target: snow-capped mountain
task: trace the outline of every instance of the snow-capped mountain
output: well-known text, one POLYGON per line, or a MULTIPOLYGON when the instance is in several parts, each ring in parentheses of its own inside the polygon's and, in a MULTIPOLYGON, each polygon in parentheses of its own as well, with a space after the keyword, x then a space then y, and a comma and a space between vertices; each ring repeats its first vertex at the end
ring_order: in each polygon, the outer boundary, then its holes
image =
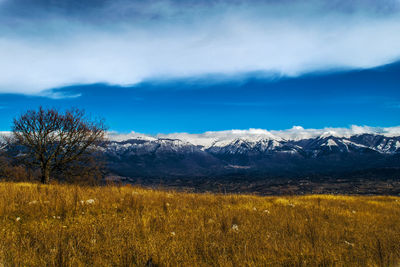
POLYGON ((279 174, 283 175, 287 172, 310 172, 352 170, 388 167, 400 167, 400 134, 396 135, 394 130, 377 132, 376 128, 361 129, 356 128, 339 131, 335 129, 310 131, 298 127, 285 131, 243 130, 216 132, 207 132, 203 134, 176 134, 152 136, 134 135, 127 136, 123 139, 111 139, 105 153, 113 171, 125 176, 156 175, 176 175, 193 176, 218 175, 241 171, 252 171, 279 174))
POLYGON ((195 140, 188 141, 184 139, 162 138, 149 138, 133 137, 130 139, 118 141, 111 139, 108 146, 107 151, 111 153, 123 153, 128 151, 132 153, 176 152, 177 153, 192 153, 201 151, 205 151, 214 154, 261 154, 283 152, 292 152, 299 153, 324 151, 341 152, 361 152, 394 153, 400 152, 400 136, 386 137, 388 136, 377 134, 363 134, 344 137, 324 134, 314 138, 285 140, 279 137, 265 137, 259 136, 255 138, 240 137, 222 140, 215 140, 207 142, 195 140))
POLYGON ((201 134, 189 134, 185 133, 149 135, 135 133, 123 134, 109 133, 107 145, 101 149, 111 174, 126 177, 214 177, 235 174, 258 175, 262 177, 280 176, 278 177, 317 175, 325 173, 343 173, 355 171, 369 171, 373 169, 400 169, 400 127, 384 128, 362 127, 354 126, 350 128, 305 129, 298 127, 283 131, 268 131, 260 129, 222 131, 218 132, 208 132, 201 134))

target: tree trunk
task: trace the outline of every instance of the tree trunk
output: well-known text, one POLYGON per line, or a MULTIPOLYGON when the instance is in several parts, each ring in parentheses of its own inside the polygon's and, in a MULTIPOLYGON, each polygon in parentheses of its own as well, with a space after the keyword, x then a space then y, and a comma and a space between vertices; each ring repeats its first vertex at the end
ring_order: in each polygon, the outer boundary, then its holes
POLYGON ((41 174, 42 174, 41 179, 41 183, 44 184, 48 184, 50 179, 50 168, 47 167, 47 166, 43 166, 45 167, 42 167, 41 174))

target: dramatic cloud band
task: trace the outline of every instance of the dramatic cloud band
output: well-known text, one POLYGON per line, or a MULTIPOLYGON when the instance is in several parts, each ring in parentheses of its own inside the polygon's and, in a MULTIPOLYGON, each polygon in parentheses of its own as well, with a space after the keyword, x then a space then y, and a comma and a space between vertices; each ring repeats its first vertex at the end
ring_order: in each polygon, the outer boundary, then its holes
POLYGON ((38 93, 46 89, 75 84, 83 84, 103 82, 112 84, 129 85, 148 79, 200 76, 211 74, 233 75, 240 73, 259 71, 269 74, 289 76, 296 76, 307 72, 346 69, 370 68, 394 62, 400 58, 400 2, 392 0, 372 1, 321 1, 175 1, 159 0, 153 1, 101 0, 79 1, 58 1, 0 0, 0 92, 29 93, 38 93))

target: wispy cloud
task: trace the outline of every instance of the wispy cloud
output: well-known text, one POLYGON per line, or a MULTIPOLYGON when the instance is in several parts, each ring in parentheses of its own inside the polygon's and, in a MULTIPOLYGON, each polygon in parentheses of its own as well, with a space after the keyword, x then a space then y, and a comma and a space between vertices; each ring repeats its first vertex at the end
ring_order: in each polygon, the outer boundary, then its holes
POLYGON ((223 106, 234 107, 264 107, 273 105, 271 103, 253 102, 218 102, 212 103, 214 102, 203 103, 209 105, 223 106))
POLYGON ((230 74, 259 71, 287 76, 295 76, 314 71, 372 68, 398 60, 400 56, 400 21, 399 2, 394 0, 372 1, 319 0, 309 1, 169 1, 165 0, 147 1, 118 0, 114 1, 95 0, 85 1, 50 1, 0 0, 0 59, 0 92, 37 93, 43 90, 62 86, 103 82, 112 84, 131 85, 147 79, 187 77, 210 74, 230 74))
POLYGON ((400 102, 398 101, 391 101, 393 102, 388 102, 384 104, 385 106, 386 107, 392 109, 400 109, 400 102))
POLYGON ((45 97, 53 99, 61 99, 76 98, 81 96, 83 94, 79 93, 72 93, 67 91, 56 89, 52 89, 50 90, 45 90, 39 93, 41 94, 38 95, 45 97))

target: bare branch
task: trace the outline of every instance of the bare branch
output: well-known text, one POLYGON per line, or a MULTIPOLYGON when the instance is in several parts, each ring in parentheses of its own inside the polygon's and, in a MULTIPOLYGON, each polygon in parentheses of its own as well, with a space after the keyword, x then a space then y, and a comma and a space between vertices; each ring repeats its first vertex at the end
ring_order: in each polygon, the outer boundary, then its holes
POLYGON ((48 183, 51 172, 64 169, 70 164, 74 162, 78 162, 83 158, 92 152, 92 148, 104 142, 106 128, 102 120, 94 121, 87 119, 83 110, 75 109, 68 110, 63 114, 55 109, 45 109, 40 107, 38 111, 32 110, 28 111, 14 120, 12 131, 13 131, 13 136, 17 143, 25 148, 27 154, 31 155, 30 160, 35 162, 40 167, 42 175, 42 182, 48 183))

